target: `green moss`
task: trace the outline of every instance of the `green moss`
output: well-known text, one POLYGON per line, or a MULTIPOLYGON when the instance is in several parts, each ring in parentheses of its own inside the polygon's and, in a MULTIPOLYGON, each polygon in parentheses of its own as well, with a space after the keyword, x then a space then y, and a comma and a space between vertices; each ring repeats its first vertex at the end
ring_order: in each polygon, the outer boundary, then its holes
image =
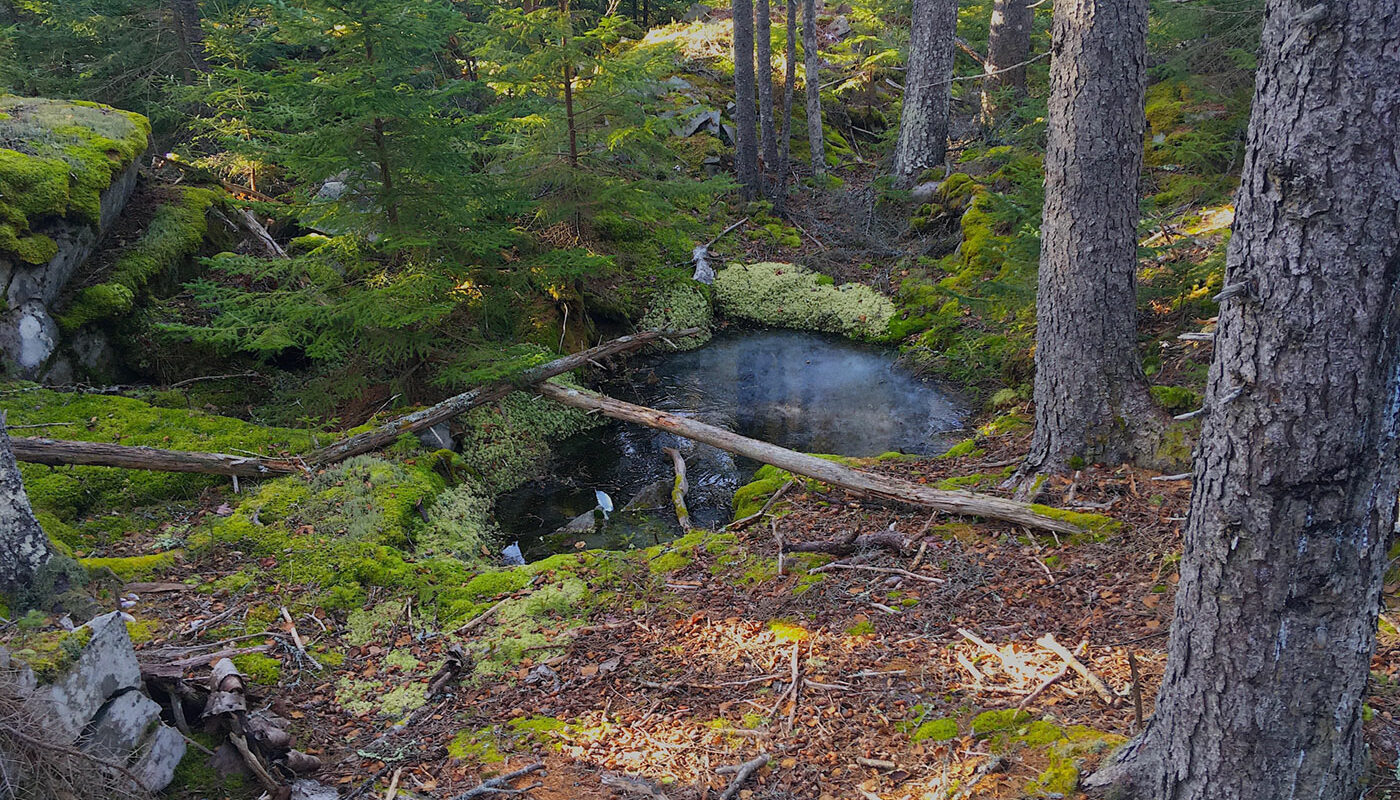
POLYGON ((510 720, 507 724, 515 732, 543 743, 549 743, 553 742, 552 734, 564 731, 568 727, 565 721, 552 717, 535 715, 537 716, 521 717, 510 720))
POLYGON ((133 645, 142 645, 155 639, 161 625, 160 620, 154 620, 140 621, 127 621, 126 626, 129 637, 133 645))
MULTIPOLYGON (((646 312, 636 324, 639 330, 678 330, 696 327, 705 329, 701 334, 673 341, 682 350, 700 347, 711 338, 710 327, 713 321, 713 312, 705 285, 688 280, 686 282, 667 284, 653 296, 646 312)), ((672 349, 663 343, 654 348, 668 350, 672 349)))
POLYGON ((1202 397, 1198 392, 1185 387, 1177 386, 1156 385, 1149 388, 1151 395, 1157 403, 1170 413, 1175 414, 1196 410, 1201 407, 1202 397))
POLYGON ((76 660, 91 639, 92 629, 83 625, 72 631, 23 633, 8 642, 7 646, 14 658, 25 663, 32 669, 40 683, 48 683, 61 676, 68 666, 76 660))
POLYGON ((946 459, 978 455, 982 452, 978 448, 975 439, 969 438, 960 441, 946 450, 940 457, 946 459))
POLYGON ((105 558, 87 558, 79 559, 79 563, 91 574, 96 574, 104 570, 109 570, 122 580, 127 581, 150 577, 166 570, 173 566, 179 553, 178 551, 160 553, 140 556, 105 558))
POLYGON ((1031 747, 1038 747, 1050 744, 1065 738, 1065 733, 1060 727, 1044 720, 1034 720, 1024 727, 1013 740, 1031 747))
POLYGON ((653 574, 663 575, 677 572, 686 568, 693 562, 693 558, 685 553, 675 550, 668 550, 648 559, 648 567, 653 574))
POLYGON ((1028 713, 1011 709, 982 712, 975 717, 971 724, 971 731, 974 736, 980 736, 1013 730, 1032 717, 1028 713))
POLYGON ((297 255, 309 253, 330 242, 331 238, 319 233, 313 233, 295 237, 289 240, 287 250, 289 254, 297 255))
POLYGON ((912 732, 911 738, 913 742, 926 741, 948 741, 958 737, 959 731, 956 719, 948 718, 941 718, 925 722, 912 732))
POLYGON ((497 736, 492 730, 462 730, 447 745, 448 755, 457 760, 470 760, 480 764, 492 764, 504 761, 504 757, 499 751, 496 745, 497 736))
MULTIPOLYGON (((242 795, 248 781, 246 777, 235 772, 226 776, 209 764, 209 756, 199 748, 189 747, 176 768, 169 789, 173 796, 214 797, 237 797, 242 795)), ((212 750, 222 744, 221 737, 195 730, 191 737, 207 750, 212 750)))
POLYGON ((871 621, 867 620, 862 620, 846 628, 845 632, 849 636, 861 636, 875 633, 875 627, 871 621))
POLYGON ((1074 793, 1079 783, 1080 771, 1076 759, 1051 751, 1046 769, 1026 785, 1024 793, 1032 797, 1067 797, 1074 793))
POLYGON ((138 240, 123 251, 113 266, 108 281, 83 289, 59 318, 59 322, 65 329, 72 330, 90 322, 124 314, 132 308, 135 299, 154 276, 173 270, 197 252, 207 233, 207 212, 218 200, 218 195, 209 190, 194 188, 180 188, 174 200, 159 206, 146 230, 138 240))
POLYGON ((894 303, 878 292, 863 284, 825 285, 818 281, 818 274, 797 265, 776 263, 759 263, 749 265, 733 264, 718 272, 714 285, 716 304, 724 315, 765 325, 830 332, 872 341, 887 341, 890 335, 890 321, 895 313, 894 303))
POLYGON ((1008 477, 1010 471, 1014 471, 1014 466, 1000 473, 975 473, 963 476, 956 476, 940 480, 936 485, 939 489, 951 491, 960 490, 974 491, 980 489, 988 488, 998 485, 1008 477))
POLYGON ((231 659, 236 667, 253 682, 264 685, 276 685, 280 678, 282 665, 280 660, 263 653, 250 653, 236 656, 231 659))
POLYGON ((771 620, 767 626, 778 642, 789 643, 798 643, 808 641, 811 637, 811 632, 801 626, 786 620, 771 620))
POLYGON ((1039 504, 1032 504, 1031 507, 1036 513, 1080 527, 1097 538, 1118 532, 1122 527, 1122 522, 1103 515, 1060 509, 1039 504))
POLYGON ((53 241, 31 231, 31 223, 46 217, 68 217, 96 226, 100 216, 100 193, 148 147, 150 124, 141 116, 95 104, 0 95, 0 202, 0 254, 11 253, 30 263, 44 263, 56 252, 53 241))

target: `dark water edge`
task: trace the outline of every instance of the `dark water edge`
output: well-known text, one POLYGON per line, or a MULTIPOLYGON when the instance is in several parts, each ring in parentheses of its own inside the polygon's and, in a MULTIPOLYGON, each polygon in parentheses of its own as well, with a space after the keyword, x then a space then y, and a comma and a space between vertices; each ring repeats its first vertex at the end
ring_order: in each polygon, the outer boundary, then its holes
MULTIPOLYGON (((725 331, 701 349, 635 360, 626 373, 599 385, 599 390, 621 399, 696 418, 741 434, 800 451, 862 457, 893 451, 917 454, 939 454, 962 436, 965 409, 936 383, 920 380, 896 365, 896 351, 808 332, 778 330, 725 331)), ((760 464, 662 432, 624 423, 612 422, 557 444, 549 474, 497 498, 495 516, 508 542, 518 539, 528 561, 574 549, 580 541, 588 548, 622 549, 649 546, 680 535, 668 500, 672 464, 662 448, 677 447, 686 458, 690 483, 689 508, 695 525, 714 528, 728 522, 733 491, 750 480, 760 464), (562 524, 595 508, 597 488, 610 494, 618 511, 592 532, 551 535, 562 524), (630 499, 649 488, 653 490, 636 511, 620 512, 630 499)))

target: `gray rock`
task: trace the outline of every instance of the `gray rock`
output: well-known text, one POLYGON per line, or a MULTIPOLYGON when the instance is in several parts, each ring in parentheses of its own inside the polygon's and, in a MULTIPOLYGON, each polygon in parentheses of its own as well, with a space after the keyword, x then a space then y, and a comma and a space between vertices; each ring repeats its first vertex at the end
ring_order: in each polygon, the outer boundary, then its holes
POLYGON ((838 39, 843 38, 851 32, 852 26, 848 18, 844 15, 840 15, 835 18, 828 29, 828 33, 832 36, 838 39))
POLYGON ((914 186, 911 190, 911 197, 914 202, 921 204, 930 202, 936 194, 941 186, 942 181, 928 181, 914 186))
POLYGON ((120 694, 108 701, 88 726, 82 737, 84 750, 106 760, 124 762, 141 745, 146 734, 159 720, 161 707, 139 691, 131 690, 120 694))
POLYGON ((58 326, 41 300, 35 298, 12 306, 0 316, 0 355, 3 359, 6 367, 20 377, 31 378, 37 376, 45 363, 57 347, 60 335, 58 326))
POLYGON ((36 698, 50 706, 50 727, 70 744, 75 740, 111 696, 126 690, 138 688, 141 680, 139 666, 120 612, 113 612, 93 619, 86 625, 92 629, 91 639, 64 675, 53 683, 36 690, 36 698))
POLYGON ((450 427, 445 421, 418 432, 417 436, 421 444, 426 448, 435 450, 439 449, 456 450, 456 444, 451 434, 450 427))
POLYGON ((72 337, 71 347, 78 364, 86 370, 91 371, 105 370, 111 367, 116 357, 108 336, 102 330, 86 329, 72 337))
POLYGON ((703 19, 709 15, 712 9, 701 3, 695 3, 690 6, 682 17, 682 22, 694 22, 703 19))
POLYGON ((291 787, 290 800, 337 800, 339 795, 336 789, 322 784, 314 780, 301 779, 293 782, 291 787))
POLYGON ((172 781, 175 770, 185 753, 186 745, 184 738, 177 730, 165 725, 158 725, 151 729, 150 735, 146 739, 131 769, 145 789, 152 792, 158 791, 166 787, 172 781))

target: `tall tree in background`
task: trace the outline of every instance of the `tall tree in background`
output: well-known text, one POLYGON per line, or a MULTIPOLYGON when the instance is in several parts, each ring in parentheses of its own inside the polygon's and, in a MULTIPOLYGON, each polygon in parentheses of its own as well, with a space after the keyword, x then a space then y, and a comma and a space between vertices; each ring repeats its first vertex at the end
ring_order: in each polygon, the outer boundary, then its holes
POLYGON ((990 21, 987 57, 985 63, 986 76, 983 81, 982 118, 984 124, 991 124, 997 115, 999 95, 1010 95, 1014 100, 1023 97, 1026 90, 1026 62, 1031 48, 1031 34, 1034 12, 1029 0, 995 0, 990 21))
POLYGON ((568 0, 560 0, 561 50, 563 60, 562 71, 563 84, 562 82, 568 143, 568 156, 570 168, 578 168, 577 120, 574 105, 574 70, 573 55, 570 50, 570 37, 572 22, 568 0))
POLYGON ((804 14, 802 37, 804 54, 804 75, 807 123, 812 168, 814 176, 824 175, 826 171, 820 90, 820 61, 815 0, 803 0, 804 14))
POLYGON ((923 170, 941 164, 946 157, 957 16, 957 0, 913 0, 911 32, 903 105, 893 167, 897 183, 906 185, 923 170))
POLYGON ((754 23, 752 0, 734 0, 732 7, 733 27, 733 58, 734 62, 736 143, 736 171, 744 200, 756 200, 759 196, 758 148, 755 109, 754 23))
POLYGON ((757 91, 764 171, 771 173, 778 165, 778 148, 775 128, 772 71, 770 0, 757 0, 756 11, 756 49, 757 91))
POLYGON ((1134 459, 1155 415, 1137 349, 1136 295, 1138 192, 1145 124, 1147 0, 1063 0, 1055 4, 1041 252, 1038 283, 1034 397, 1036 412, 1033 442, 1021 475, 1064 470, 1077 461, 1115 463, 1134 459))
POLYGON ((186 83, 191 82, 195 73, 204 73, 208 71, 208 66, 205 56, 201 17, 197 0, 170 0, 170 10, 176 32, 186 64, 182 67, 186 83))
POLYGON ((799 11, 797 0, 786 0, 786 31, 785 68, 783 90, 782 129, 782 139, 775 183, 775 206, 780 214, 786 212, 787 184, 790 169, 797 48, 797 20, 799 11))
POLYGON ((1342 0, 1312 7, 1311 0, 1273 0, 1268 4, 1247 146, 1221 306, 1167 661, 1155 715, 1141 737, 1125 747, 1118 764, 1093 776, 1094 785, 1125 784, 1134 797, 1189 799, 1357 798, 1366 763, 1362 738, 1363 695, 1374 650, 1383 574, 1395 516, 1400 451, 1400 161, 1400 50, 1395 49, 1400 7, 1390 0, 1342 0))

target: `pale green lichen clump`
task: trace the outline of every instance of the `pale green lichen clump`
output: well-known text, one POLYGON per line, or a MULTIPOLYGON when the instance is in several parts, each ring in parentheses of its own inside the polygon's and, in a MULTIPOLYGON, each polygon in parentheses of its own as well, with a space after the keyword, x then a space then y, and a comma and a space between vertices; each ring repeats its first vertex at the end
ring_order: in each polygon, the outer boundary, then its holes
MULTIPOLYGON (((679 330, 695 327, 705 328, 700 334, 673 341, 676 347, 683 350, 697 348, 709 341, 711 337, 709 329, 713 319, 712 307, 702 285, 694 283, 670 285, 660 290, 652 299, 647 311, 638 322, 638 330, 679 330)), ((671 346, 663 344, 656 349, 663 347, 669 351, 671 346)))
POLYGON ((47 217, 71 217, 94 226, 99 222, 101 192, 147 148, 150 130, 147 120, 139 115, 92 103, 0 95, 0 255, 13 254, 26 263, 45 264, 58 250, 54 240, 31 229, 31 221, 47 217))
POLYGON ((827 332, 870 341, 883 341, 889 339, 889 324, 896 310, 892 301, 872 288, 858 284, 833 285, 830 278, 796 265, 777 263, 760 263, 748 265, 733 264, 717 274, 714 286, 716 304, 724 315, 765 325, 827 332))

